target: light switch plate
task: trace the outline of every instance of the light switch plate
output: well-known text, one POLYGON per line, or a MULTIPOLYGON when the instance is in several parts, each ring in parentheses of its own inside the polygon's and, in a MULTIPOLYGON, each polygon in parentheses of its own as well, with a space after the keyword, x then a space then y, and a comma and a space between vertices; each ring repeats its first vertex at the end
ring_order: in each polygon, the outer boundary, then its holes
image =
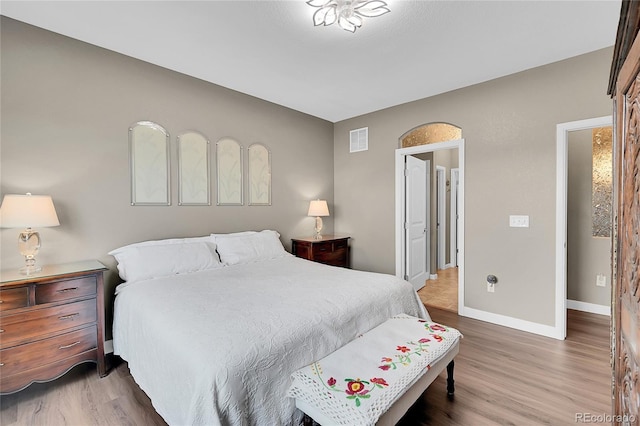
POLYGON ((509 226, 512 227, 529 227, 529 216, 527 215, 510 215, 509 218, 509 226))
POLYGON ((601 287, 606 287, 606 276, 603 274, 597 274, 596 285, 596 286, 601 287))

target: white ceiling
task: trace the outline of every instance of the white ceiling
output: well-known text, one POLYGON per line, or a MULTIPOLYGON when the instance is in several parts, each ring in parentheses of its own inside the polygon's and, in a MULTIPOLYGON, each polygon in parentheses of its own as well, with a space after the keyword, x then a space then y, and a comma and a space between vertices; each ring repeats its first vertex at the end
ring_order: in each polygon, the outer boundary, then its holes
POLYGON ((0 14, 186 74, 334 122, 474 84, 614 45, 621 0, 591 1, 529 1, 387 0, 391 13, 375 18, 366 18, 362 27, 352 34, 336 26, 314 27, 311 19, 315 9, 302 0, 270 1, 4 1, 0 2, 0 14))

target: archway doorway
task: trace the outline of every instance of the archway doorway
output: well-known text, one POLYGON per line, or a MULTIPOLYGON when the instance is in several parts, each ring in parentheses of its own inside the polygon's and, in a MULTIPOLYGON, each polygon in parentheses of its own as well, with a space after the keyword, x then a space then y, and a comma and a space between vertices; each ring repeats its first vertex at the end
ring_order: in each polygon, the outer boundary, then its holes
POLYGON ((464 141, 461 137, 461 129, 448 123, 430 123, 410 130, 400 138, 400 147, 396 151, 396 275, 408 280, 412 273, 412 262, 421 262, 412 253, 415 246, 410 243, 417 241, 408 234, 410 227, 407 221, 408 209, 422 202, 426 203, 430 219, 425 231, 428 236, 428 246, 424 252, 428 253, 428 279, 419 285, 412 282, 417 289, 426 285, 418 294, 434 290, 446 280, 447 290, 451 290, 447 298, 440 290, 424 304, 454 311, 462 315, 464 308, 464 141), (424 201, 412 199, 416 197, 415 191, 409 192, 407 188, 407 165, 409 157, 421 159, 431 164, 429 172, 431 185, 424 195, 424 201), (450 176, 456 178, 455 186, 451 181, 450 176), (440 197, 440 205, 436 202, 440 197))

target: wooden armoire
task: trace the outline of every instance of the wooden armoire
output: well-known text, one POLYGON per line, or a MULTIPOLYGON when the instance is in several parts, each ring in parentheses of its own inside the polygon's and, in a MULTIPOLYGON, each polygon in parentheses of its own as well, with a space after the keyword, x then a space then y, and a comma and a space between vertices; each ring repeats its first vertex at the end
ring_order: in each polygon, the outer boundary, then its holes
POLYGON ((617 425, 640 425, 640 292, 639 288, 640 280, 640 37, 637 32, 640 27, 640 0, 623 0, 609 83, 609 94, 614 98, 614 156, 613 261, 614 288, 612 298, 612 347, 613 369, 613 409, 612 424, 617 425))

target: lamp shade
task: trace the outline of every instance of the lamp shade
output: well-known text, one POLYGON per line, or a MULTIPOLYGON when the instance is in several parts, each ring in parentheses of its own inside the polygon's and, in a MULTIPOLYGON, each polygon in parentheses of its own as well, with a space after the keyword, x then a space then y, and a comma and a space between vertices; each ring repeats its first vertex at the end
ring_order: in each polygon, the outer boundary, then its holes
POLYGON ((52 227, 60 225, 51 196, 44 195, 33 195, 29 194, 23 195, 11 194, 5 195, 0 210, 0 227, 8 228, 52 227))
POLYGON ((313 216, 317 217, 324 216, 329 216, 329 212, 328 207, 326 200, 321 200, 312 200, 309 205, 308 216, 313 216))

